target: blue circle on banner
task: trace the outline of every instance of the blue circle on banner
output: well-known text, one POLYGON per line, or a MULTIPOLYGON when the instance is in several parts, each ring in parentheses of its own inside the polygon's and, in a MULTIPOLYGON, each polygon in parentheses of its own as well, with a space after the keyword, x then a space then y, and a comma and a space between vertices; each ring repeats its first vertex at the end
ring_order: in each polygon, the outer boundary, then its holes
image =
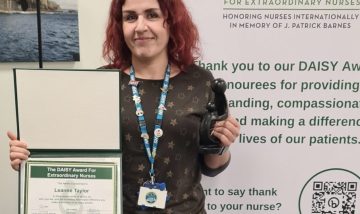
POLYGON ((151 204, 155 203, 157 199, 157 196, 155 192, 148 192, 145 196, 146 201, 151 204))
POLYGON ((360 210, 360 200, 355 197, 360 197, 360 177, 350 170, 339 168, 331 168, 319 172, 311 177, 304 185, 300 193, 298 204, 299 214, 316 213, 355 213, 356 210, 360 210))

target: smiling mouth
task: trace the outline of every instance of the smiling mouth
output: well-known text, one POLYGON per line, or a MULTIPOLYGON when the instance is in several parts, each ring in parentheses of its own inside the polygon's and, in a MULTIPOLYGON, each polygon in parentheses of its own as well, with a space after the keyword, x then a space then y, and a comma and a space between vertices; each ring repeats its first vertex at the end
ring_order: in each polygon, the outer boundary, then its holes
POLYGON ((142 41, 151 40, 154 38, 152 37, 138 37, 140 38, 135 38, 135 41, 142 41))

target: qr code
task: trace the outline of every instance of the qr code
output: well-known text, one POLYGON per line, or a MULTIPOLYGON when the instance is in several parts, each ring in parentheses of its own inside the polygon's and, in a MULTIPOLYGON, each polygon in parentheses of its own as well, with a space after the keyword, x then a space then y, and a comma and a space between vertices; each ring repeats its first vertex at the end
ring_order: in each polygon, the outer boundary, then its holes
POLYGON ((312 214, 355 214, 355 207, 357 186, 357 182, 323 182, 315 181, 313 184, 312 207, 312 214))

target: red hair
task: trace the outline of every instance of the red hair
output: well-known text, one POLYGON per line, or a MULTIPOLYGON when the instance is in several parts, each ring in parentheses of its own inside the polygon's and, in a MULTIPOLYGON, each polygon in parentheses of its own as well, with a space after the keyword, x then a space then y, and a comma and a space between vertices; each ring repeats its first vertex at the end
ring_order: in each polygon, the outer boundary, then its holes
MULTIPOLYGON (((183 70, 188 66, 192 65, 197 58, 199 53, 198 43, 199 39, 199 35, 196 27, 192 20, 190 15, 182 0, 158 0, 159 5, 170 30, 170 36, 168 46, 168 51, 169 61, 179 67, 183 70)), ((103 55, 106 61, 108 61, 110 67, 115 67, 121 69, 125 69, 131 65, 131 53, 125 42, 122 26, 122 7, 126 0, 112 0, 108 22, 106 30, 106 38, 103 47, 103 55)))

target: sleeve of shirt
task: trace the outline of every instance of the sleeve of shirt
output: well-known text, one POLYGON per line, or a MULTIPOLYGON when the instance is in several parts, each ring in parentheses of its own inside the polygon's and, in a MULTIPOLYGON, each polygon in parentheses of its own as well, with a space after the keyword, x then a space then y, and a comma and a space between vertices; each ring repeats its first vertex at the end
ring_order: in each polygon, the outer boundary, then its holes
POLYGON ((209 168, 206 164, 204 160, 204 156, 202 153, 199 158, 200 165, 201 171, 202 174, 209 177, 214 177, 224 171, 228 166, 230 164, 231 156, 230 157, 228 161, 223 165, 217 168, 213 169, 214 168, 209 168))
MULTIPOLYGON (((225 170, 228 166, 230 162, 231 156, 229 159, 225 164, 219 167, 214 169, 207 166, 204 160, 204 154, 200 154, 199 157, 199 161, 202 174, 206 176, 213 177, 219 174, 225 170)), ((211 86, 208 86, 206 91, 209 94, 208 99, 208 103, 214 100, 215 95, 211 88, 211 86)), ((207 75, 207 77, 205 77, 209 80, 213 82, 214 78, 210 71, 206 71, 207 75)))

